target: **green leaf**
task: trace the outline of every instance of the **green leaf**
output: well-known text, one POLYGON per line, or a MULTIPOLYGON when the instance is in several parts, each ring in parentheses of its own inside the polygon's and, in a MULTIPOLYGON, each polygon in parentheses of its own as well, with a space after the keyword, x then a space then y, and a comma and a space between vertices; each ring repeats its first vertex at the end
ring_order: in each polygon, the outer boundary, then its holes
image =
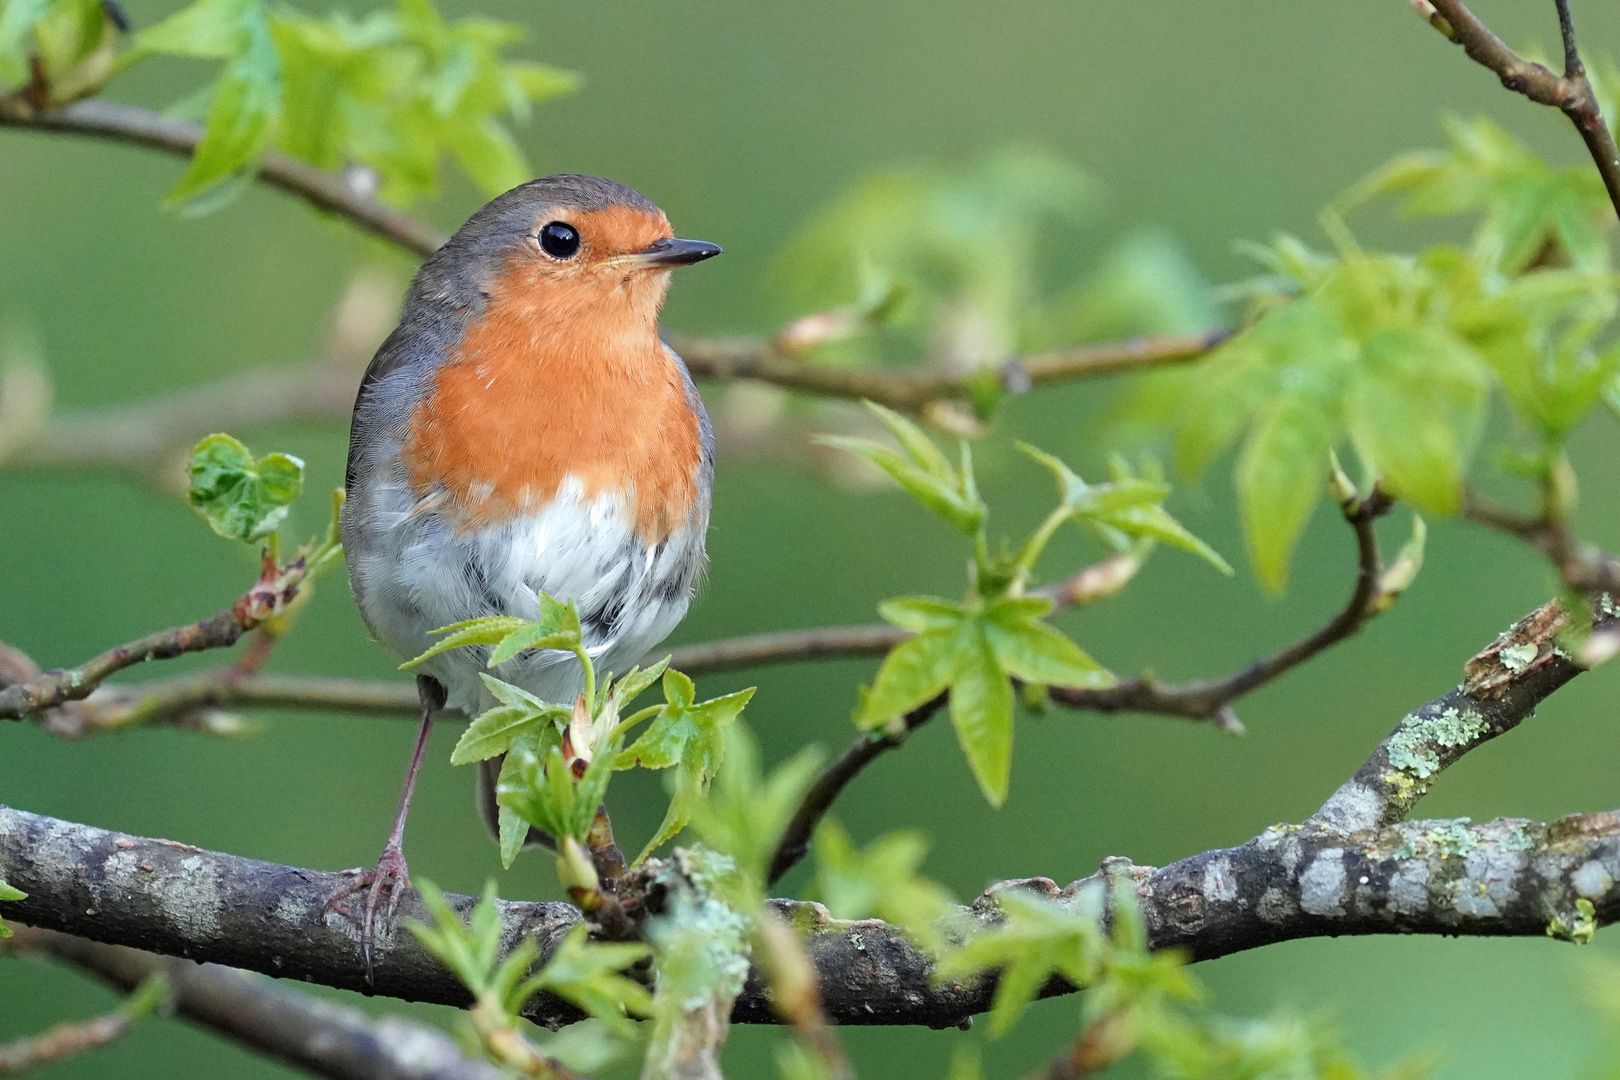
MULTIPOLYGON (((1171 489, 1166 485, 1140 479, 1122 471, 1112 484, 1089 485, 1060 459, 1026 443, 1017 446, 1027 456, 1046 467, 1055 477, 1061 506, 1071 510, 1070 520, 1091 531, 1117 552, 1127 549, 1131 538, 1160 540, 1199 556, 1224 573, 1232 573, 1230 565, 1212 548, 1187 530, 1160 505, 1171 489)), ((1038 548, 1022 557, 1023 563, 1032 564, 1031 555, 1039 556, 1038 545, 1045 543, 1038 535, 1030 541, 1038 548)))
POLYGON ((718 769, 724 753, 723 728, 739 716, 755 692, 754 687, 694 705, 695 689, 690 679, 681 673, 671 670, 664 673, 663 680, 667 704, 636 741, 617 758, 616 768, 626 769, 638 766, 660 770, 679 763, 694 769, 706 781, 718 769))
POLYGON ((304 462, 287 454, 273 453, 256 460, 242 443, 228 435, 214 434, 200 441, 191 453, 188 501, 219 535, 254 543, 275 531, 302 490, 304 462))
POLYGON ((822 820, 814 837, 817 896, 837 919, 880 918, 926 940, 934 939, 933 923, 949 911, 953 900, 944 888, 918 874, 929 844, 921 832, 895 831, 877 839, 863 851, 857 851, 847 832, 832 818, 822 820))
POLYGON ((1319 402, 1297 395, 1281 399, 1249 436, 1237 466, 1236 479, 1249 551, 1260 583, 1271 592, 1280 592, 1286 583, 1293 549, 1321 495, 1327 474, 1328 458, 1336 424, 1319 402))
POLYGON ((976 780, 992 806, 999 807, 1005 800, 1009 784, 1013 735, 1013 691, 981 624, 974 622, 956 636, 957 646, 951 675, 950 714, 961 746, 976 780))
POLYGON ((639 738, 617 758, 616 767, 623 770, 637 766, 658 770, 679 764, 682 770, 663 822, 637 858, 638 863, 688 825, 693 808, 722 764, 725 748, 725 729, 737 719, 754 693, 754 688, 695 704, 695 687, 684 674, 671 670, 662 675, 666 703, 639 738))
POLYGON ((989 1018, 990 1038, 1005 1036, 1050 976, 1060 975, 1079 987, 1090 985, 1100 976, 1107 953, 1107 940, 1099 924, 1100 888, 1093 887, 1086 903, 1071 909, 1021 890, 1009 889, 996 892, 995 899, 1006 918, 999 928, 972 936, 962 949, 943 958, 937 968, 941 978, 965 978, 992 969, 1000 972, 989 1018))
POLYGON ((526 703, 518 706, 506 705, 492 708, 474 719, 464 731, 451 755, 451 765, 461 765, 483 760, 505 753, 519 736, 529 732, 545 733, 549 729, 556 731, 569 720, 571 710, 558 705, 543 704, 537 708, 526 703))
POLYGON ((1080 688, 1105 688, 1116 684, 1118 680, 1060 631, 1032 616, 1013 602, 1004 601, 988 608, 983 618, 984 632, 1000 668, 1010 675, 1030 683, 1080 688))
POLYGON ((929 474, 948 483, 954 483, 955 477, 947 460, 932 440, 915 424, 900 414, 870 400, 862 402, 866 408, 885 425, 902 447, 912 462, 929 474))
POLYGON ((1470 351, 1448 333, 1427 328, 1396 328, 1373 335, 1364 343, 1346 401, 1350 430, 1360 453, 1382 476, 1390 491, 1424 510, 1438 514, 1456 514, 1461 502, 1464 468, 1484 419, 1488 388, 1484 368, 1470 351))
POLYGON ((172 207, 192 202, 224 181, 251 171, 270 144, 282 107, 281 61, 262 0, 200 0, 140 34, 135 41, 139 53, 158 53, 228 61, 213 98, 203 138, 192 155, 190 167, 166 197, 172 207))
POLYGON ((546 649, 555 650, 572 650, 580 645, 580 633, 577 625, 569 629, 560 629, 543 622, 531 623, 514 630, 501 639, 491 654, 486 665, 493 668, 510 660, 525 651, 546 649))
MULTIPOLYGON (((4 879, 0 877, 0 901, 17 901, 26 899, 27 894, 9 885, 4 879)), ((0 920, 0 938, 10 937, 12 933, 0 920)))
POLYGON ((860 727, 869 729, 881 726, 930 700, 945 690, 953 676, 960 632, 954 630, 928 630, 901 642, 889 651, 881 665, 871 691, 865 696, 854 720, 860 727))
POLYGON ((405 920, 404 926, 476 996, 488 989, 495 971, 503 926, 497 907, 494 880, 488 881, 483 895, 474 907, 467 925, 463 923, 438 887, 427 879, 414 879, 414 883, 433 922, 427 924, 414 920, 405 920))
POLYGON ((548 991, 572 1003, 622 1036, 634 1037, 635 1025, 629 1017, 648 1015, 652 1007, 652 996, 643 986, 620 973, 652 955, 652 949, 641 943, 599 943, 590 941, 586 925, 581 921, 570 930, 541 970, 506 994, 507 1011, 515 1015, 536 992, 548 991))
POLYGON ((401 670, 413 667, 432 657, 452 649, 477 645, 496 645, 514 632, 532 624, 527 620, 511 616, 492 616, 456 623, 430 631, 434 634, 450 634, 419 655, 401 664, 401 670))
POLYGON ((517 812, 506 806, 497 806, 498 841, 503 869, 510 869, 527 840, 531 827, 517 812))
POLYGON ((706 846, 733 858, 750 895, 733 898, 751 909, 762 901, 766 870, 783 833, 818 770, 821 756, 818 747, 808 747, 767 774, 762 774, 757 745, 743 723, 735 723, 725 728, 725 761, 707 798, 693 800, 691 823, 706 846))
POLYGON ((984 521, 986 508, 975 492, 956 477, 942 477, 914 464, 905 456, 882 444, 858 438, 819 435, 815 440, 820 444, 850 451, 866 458, 896 481, 907 494, 924 507, 942 518, 959 532, 969 536, 975 535, 984 521))
POLYGON ((890 598, 879 604, 878 611, 882 618, 896 626, 918 633, 934 630, 952 630, 968 615, 962 605, 938 598, 925 596, 890 598))
POLYGON ((527 822, 559 839, 570 836, 584 842, 611 779, 614 761, 620 749, 618 743, 606 741, 592 749, 591 757, 581 776, 576 777, 571 763, 565 760, 559 746, 538 740, 532 744, 526 739, 513 743, 497 785, 497 805, 510 808, 527 822))

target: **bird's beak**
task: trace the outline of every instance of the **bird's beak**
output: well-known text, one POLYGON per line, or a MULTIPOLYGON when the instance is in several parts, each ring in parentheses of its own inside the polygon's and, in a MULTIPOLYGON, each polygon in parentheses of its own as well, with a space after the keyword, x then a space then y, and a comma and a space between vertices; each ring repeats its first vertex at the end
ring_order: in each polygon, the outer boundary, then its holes
POLYGON ((642 251, 613 257, 604 261, 607 265, 637 269, 665 269, 697 263, 721 254, 724 249, 714 244, 701 241, 673 238, 660 238, 642 251))

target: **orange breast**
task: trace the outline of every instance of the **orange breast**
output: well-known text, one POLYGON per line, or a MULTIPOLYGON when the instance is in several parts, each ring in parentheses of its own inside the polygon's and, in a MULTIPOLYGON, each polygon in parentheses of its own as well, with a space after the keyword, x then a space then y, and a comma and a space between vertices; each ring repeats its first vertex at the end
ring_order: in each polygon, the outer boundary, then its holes
POLYGON ((440 489, 452 500, 461 528, 474 529, 543 509, 568 476, 578 480, 587 499, 608 491, 625 494, 638 536, 647 544, 658 543, 687 521, 697 496, 696 477, 701 455, 700 430, 677 365, 657 339, 655 319, 662 286, 652 298, 627 295, 625 286, 586 282, 560 290, 539 280, 516 258, 491 286, 483 318, 468 327, 459 346, 433 377, 423 401, 415 408, 403 458, 418 497, 440 489))

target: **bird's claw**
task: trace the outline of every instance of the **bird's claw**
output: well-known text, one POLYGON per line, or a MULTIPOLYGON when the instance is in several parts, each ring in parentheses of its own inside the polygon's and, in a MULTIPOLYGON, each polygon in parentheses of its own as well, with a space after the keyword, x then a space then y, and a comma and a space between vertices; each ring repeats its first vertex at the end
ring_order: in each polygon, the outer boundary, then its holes
POLYGON ((367 984, 372 983, 373 967, 372 948, 378 908, 383 906, 383 926, 392 928, 397 907, 404 892, 410 885, 407 863, 400 847, 391 843, 385 847, 377 865, 372 868, 356 868, 342 872, 349 880, 327 900, 327 907, 355 920, 361 930, 361 947, 366 969, 367 984), (366 893, 365 901, 357 920, 346 899, 362 892, 366 893))

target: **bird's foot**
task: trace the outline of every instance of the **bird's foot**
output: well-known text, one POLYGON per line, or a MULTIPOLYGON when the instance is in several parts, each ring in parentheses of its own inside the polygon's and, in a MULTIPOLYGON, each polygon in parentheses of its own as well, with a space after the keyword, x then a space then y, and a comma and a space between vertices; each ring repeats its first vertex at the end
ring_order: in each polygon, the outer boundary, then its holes
POLYGON ((378 910, 383 909, 383 927, 393 927, 395 913, 403 893, 410 885, 407 863, 399 845, 390 842, 385 847, 377 865, 372 868, 356 868, 342 872, 348 881, 327 900, 327 907, 354 920, 360 928, 362 953, 365 961, 367 983, 372 981, 372 950, 378 910), (358 917, 353 910, 349 898, 365 893, 364 903, 358 917))

